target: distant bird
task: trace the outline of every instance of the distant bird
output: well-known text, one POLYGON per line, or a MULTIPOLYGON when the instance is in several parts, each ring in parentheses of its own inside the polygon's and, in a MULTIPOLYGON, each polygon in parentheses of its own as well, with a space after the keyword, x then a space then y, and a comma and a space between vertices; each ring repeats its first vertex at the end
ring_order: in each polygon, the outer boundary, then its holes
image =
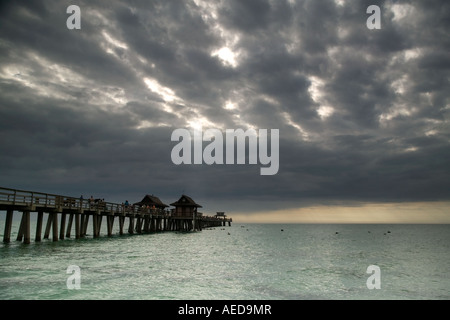
POLYGON ((281 229, 281 231, 284 231, 284 229, 281 229))
POLYGON ((230 235, 229 231, 228 234, 229 235, 230 235))
POLYGON ((339 232, 335 232, 335 234, 339 234, 339 232))
POLYGON ((391 233, 392 232, 388 230, 387 233, 391 233))

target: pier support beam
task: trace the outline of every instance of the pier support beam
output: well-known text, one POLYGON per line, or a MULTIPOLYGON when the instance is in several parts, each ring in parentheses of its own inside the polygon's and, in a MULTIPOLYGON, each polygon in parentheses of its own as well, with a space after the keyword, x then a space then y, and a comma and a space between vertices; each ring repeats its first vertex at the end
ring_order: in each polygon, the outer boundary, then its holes
POLYGON ((89 216, 88 214, 84 214, 82 218, 82 228, 81 235, 82 237, 86 236, 87 229, 89 221, 89 216), (83 218, 84 216, 84 220, 83 218))
POLYGON ((114 228, 115 217, 114 215, 111 215, 110 218, 111 223, 110 221, 111 229, 111 234, 112 236, 113 226, 114 228))
POLYGON ((150 232, 149 231, 150 216, 149 215, 145 215, 144 218, 144 232, 146 233, 150 232))
POLYGON ((84 235, 84 230, 85 220, 84 222, 86 214, 82 214, 80 218, 80 237, 83 237, 84 235))
POLYGON ((25 219, 24 230, 24 244, 30 244, 31 242, 30 222, 30 211, 25 211, 24 210, 23 215, 25 219))
POLYGON ((125 218, 125 216, 119 216, 119 234, 122 235, 123 235, 123 230, 125 218))
POLYGON ((107 232, 108 236, 112 236, 112 231, 114 219, 114 216, 113 215, 109 215, 105 218, 107 218, 107 232))
POLYGON ((155 218, 152 214, 150 224, 150 231, 153 232, 155 231, 155 218))
POLYGON ((129 224, 128 233, 130 234, 134 234, 134 216, 132 215, 130 215, 129 220, 129 224))
POLYGON ((76 239, 79 239, 81 236, 80 215, 81 214, 77 213, 75 215, 75 235, 76 239))
POLYGON ((44 239, 48 239, 49 237, 49 235, 52 223, 52 217, 51 213, 49 213, 47 219, 46 227, 45 230, 44 235, 44 239))
POLYGON ((98 219, 97 215, 94 214, 93 217, 92 222, 93 220, 93 238, 97 238, 98 226, 98 219))
POLYGON ((30 232, 30 211, 23 211, 21 221, 17 238, 17 241, 24 241, 24 244, 29 244, 31 243, 30 232))
POLYGON ((102 215, 98 214, 93 214, 92 220, 93 222, 93 236, 94 238, 98 238, 100 235, 101 225, 102 219, 102 215))
POLYGON ((65 233, 66 217, 66 213, 61 213, 60 230, 59 239, 62 240, 65 238, 65 233))
POLYGON ((4 231, 3 242, 5 243, 9 243, 10 241, 11 232, 13 216, 13 210, 7 210, 5 225, 4 231))
POLYGON ((136 219, 136 223, 135 228, 136 233, 140 234, 142 229, 141 226, 141 221, 142 219, 140 215, 138 215, 136 219))
POLYGON ((21 220, 19 227, 18 234, 16 240, 17 241, 22 241, 23 239, 23 230, 24 226, 23 225, 24 223, 23 214, 21 220))
POLYGON ((40 242, 41 240, 42 225, 43 221, 43 211, 39 211, 38 213, 36 229, 35 240, 35 242, 40 242))
POLYGON ((101 236, 100 235, 102 220, 103 216, 99 214, 97 217, 98 221, 97 222, 97 237, 101 236))
POLYGON ((66 232, 66 238, 70 238, 71 234, 72 225, 73 223, 74 213, 70 213, 69 218, 69 219, 66 232))
POLYGON ((52 241, 54 241, 54 242, 58 241, 58 213, 56 212, 52 213, 51 212, 52 224, 52 241))

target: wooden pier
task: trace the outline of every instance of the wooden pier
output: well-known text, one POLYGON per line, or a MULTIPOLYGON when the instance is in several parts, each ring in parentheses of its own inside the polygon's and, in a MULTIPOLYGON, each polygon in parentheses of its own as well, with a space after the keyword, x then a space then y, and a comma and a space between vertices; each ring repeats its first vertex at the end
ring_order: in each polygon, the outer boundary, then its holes
POLYGON ((10 242, 14 210, 22 213, 21 220, 16 240, 27 244, 31 243, 31 234, 30 213, 37 213, 37 219, 35 237, 34 242, 40 243, 45 213, 47 217, 44 233, 44 239, 51 239, 56 241, 71 237, 73 232, 76 239, 86 237, 89 223, 91 220, 93 238, 99 238, 102 222, 106 221, 107 236, 113 236, 113 227, 117 217, 119 225, 119 235, 127 234, 137 234, 167 231, 200 231, 204 228, 231 225, 232 219, 224 216, 205 216, 197 211, 197 207, 202 207, 196 204, 195 210, 186 210, 186 206, 181 199, 192 199, 184 195, 178 201, 183 204, 182 210, 175 209, 169 210, 158 208, 150 208, 143 206, 119 204, 96 200, 71 197, 45 193, 5 188, 0 187, 0 211, 6 211, 6 215, 3 239, 5 243, 10 242))

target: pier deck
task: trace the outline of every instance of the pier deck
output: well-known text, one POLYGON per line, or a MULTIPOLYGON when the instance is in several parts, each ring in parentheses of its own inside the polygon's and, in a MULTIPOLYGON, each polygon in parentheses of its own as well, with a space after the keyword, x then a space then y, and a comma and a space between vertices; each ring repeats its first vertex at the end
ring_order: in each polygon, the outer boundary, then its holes
POLYGON ((92 236, 97 239, 100 235, 101 226, 104 216, 106 221, 108 236, 112 236, 115 219, 119 220, 119 235, 124 235, 124 228, 128 234, 137 234, 166 231, 200 231, 204 228, 219 226, 231 225, 232 219, 223 217, 196 215, 177 217, 171 215, 170 210, 152 209, 136 206, 85 199, 39 192, 20 190, 0 187, 0 211, 6 211, 6 216, 3 242, 10 242, 13 217, 14 211, 23 212, 16 240, 27 244, 31 243, 30 213, 37 213, 37 219, 35 237, 36 242, 41 241, 44 214, 48 215, 43 239, 48 239, 52 232, 52 240, 56 241, 71 237, 74 230, 76 240, 86 236, 89 220, 92 220, 92 236), (125 220, 128 220, 128 228, 125 229, 125 220))

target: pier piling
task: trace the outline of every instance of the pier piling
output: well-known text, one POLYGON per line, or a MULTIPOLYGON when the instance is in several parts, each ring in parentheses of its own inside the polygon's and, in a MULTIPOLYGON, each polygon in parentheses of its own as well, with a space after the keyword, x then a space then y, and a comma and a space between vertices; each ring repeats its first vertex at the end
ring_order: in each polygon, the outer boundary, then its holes
POLYGON ((38 214, 37 222, 36 227, 35 242, 40 242, 41 240, 42 225, 43 219, 43 211, 39 211, 38 214))
POLYGON ((108 236, 112 236, 112 232, 113 226, 114 216, 108 215, 107 218, 107 234, 108 236))
POLYGON ((79 239, 80 237, 80 215, 81 214, 77 213, 75 215, 75 233, 76 239, 79 239))
POLYGON ((93 230, 93 237, 96 238, 98 237, 98 217, 94 214, 92 218, 93 230))
POLYGON ((60 230, 59 238, 60 240, 64 240, 65 236, 65 229, 66 219, 66 215, 65 213, 61 213, 60 230))
POLYGON ((23 216, 25 220, 24 223, 24 244, 30 244, 31 242, 30 217, 30 210, 29 212, 28 210, 23 212, 23 216))
POLYGON ((84 219, 82 232, 81 236, 83 237, 86 236, 89 220, 89 216, 87 213, 85 216, 84 214, 84 219))
POLYGON ((9 209, 11 210, 7 210, 6 217, 4 232, 3 242, 5 243, 9 243, 10 241, 11 232, 12 226, 13 214, 13 210, 9 209))
POLYGON ((66 231, 66 238, 70 238, 71 234, 71 231, 74 217, 74 213, 70 213, 66 231))
POLYGON ((46 226, 44 234, 44 239, 48 239, 49 237, 49 235, 53 219, 50 213, 49 215, 48 213, 46 226))
POLYGON ((17 241, 21 241, 23 240, 24 226, 24 215, 22 214, 21 222, 20 223, 18 233, 16 240, 17 241))
POLYGON ((119 234, 122 235, 123 235, 123 230, 125 218, 126 217, 122 215, 120 216, 119 217, 119 234))
POLYGON ((129 218, 129 224, 128 233, 130 234, 134 234, 134 215, 130 215, 129 218))
POLYGON ((24 244, 30 244, 31 241, 30 236, 30 211, 26 210, 28 211, 23 211, 18 234, 16 240, 18 241, 22 241, 23 239, 24 244))
POLYGON ((53 212, 51 215, 52 223, 52 241, 56 242, 57 240, 58 242, 58 214, 57 212, 53 212))

